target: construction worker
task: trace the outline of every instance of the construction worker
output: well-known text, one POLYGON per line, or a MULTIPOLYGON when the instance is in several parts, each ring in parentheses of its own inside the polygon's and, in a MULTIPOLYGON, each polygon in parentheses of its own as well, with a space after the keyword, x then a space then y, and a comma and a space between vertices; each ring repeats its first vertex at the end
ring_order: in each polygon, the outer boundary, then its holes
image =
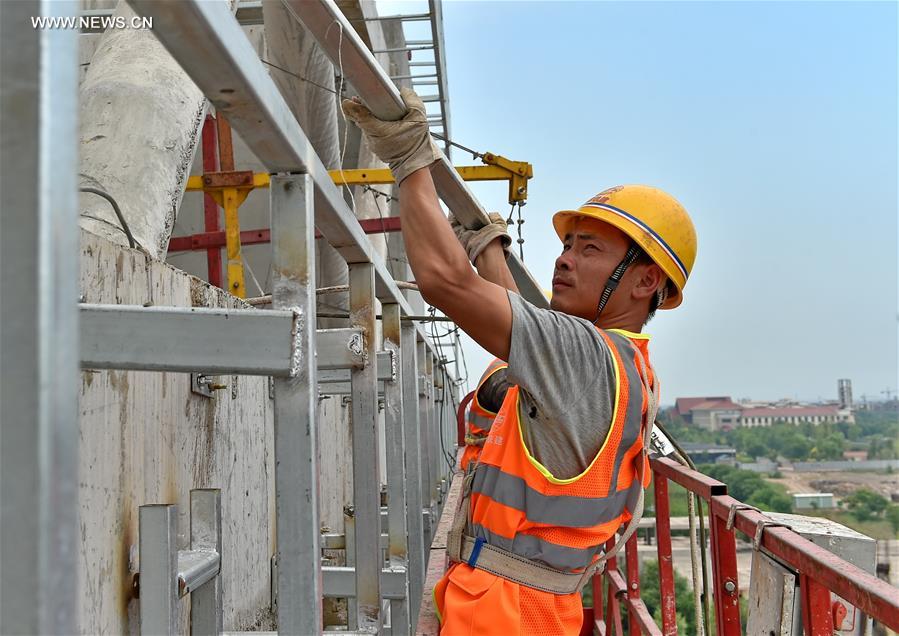
POLYGON ((618 545, 632 532, 643 506, 643 490, 650 478, 646 450, 658 403, 658 384, 648 358, 648 337, 640 332, 655 310, 677 307, 696 255, 696 236, 686 210, 670 195, 648 186, 619 186, 600 193, 578 209, 555 213, 552 225, 564 245, 555 265, 551 310, 537 308, 520 297, 506 262, 504 224, 492 222, 479 230, 461 232, 458 241, 440 207, 428 167, 442 156, 429 136, 424 105, 412 90, 401 91, 408 113, 399 121, 380 121, 359 100, 344 101, 344 112, 363 130, 372 150, 389 165, 399 186, 401 225, 409 262, 423 298, 446 314, 487 351, 508 364, 509 387, 474 469, 466 478, 446 550, 453 564, 433 590, 443 634, 579 634, 582 621, 580 589, 601 561, 604 547, 624 525, 618 545))
POLYGON ((467 472, 472 463, 476 461, 487 438, 492 424, 504 400, 506 391, 510 387, 506 371, 508 364, 497 358, 490 363, 482 375, 474 392, 466 417, 465 447, 460 462, 461 472, 467 472))

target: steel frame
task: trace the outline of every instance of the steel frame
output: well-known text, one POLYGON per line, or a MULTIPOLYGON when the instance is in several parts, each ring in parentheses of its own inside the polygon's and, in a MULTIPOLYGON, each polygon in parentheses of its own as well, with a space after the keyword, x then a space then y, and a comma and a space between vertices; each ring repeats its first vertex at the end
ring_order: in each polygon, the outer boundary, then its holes
POLYGON ((71 17, 78 14, 77 1, 26 0, 0 3, 0 38, 7 53, 0 60, 0 103, 2 107, 0 158, 0 276, 4 301, 0 310, 0 467, 2 583, 0 587, 0 633, 68 634, 77 632, 78 456, 78 314, 76 305, 79 272, 77 179, 78 117, 78 30, 31 28, 31 16, 71 17))
MULTIPOLYGON (((304 355, 300 341, 301 331, 309 323, 308 310, 299 305, 292 305, 290 310, 274 310, 162 307, 81 304, 80 308, 81 326, 80 358, 83 368, 199 372, 210 374, 238 374, 289 377, 297 375, 304 355)), ((362 339, 360 330, 343 328, 314 331, 319 369, 343 369, 362 366, 365 362, 360 348, 362 339)))
MULTIPOLYGON (((441 507, 449 470, 439 458, 440 443, 450 441, 435 408, 436 386, 451 392, 451 382, 421 328, 407 319, 415 315, 268 75, 226 4, 187 0, 176 3, 129 0, 138 15, 153 18, 157 37, 216 107, 220 143, 226 118, 270 172, 273 310, 77 305, 76 139, 77 31, 20 29, 30 15, 75 15, 76 2, 21 2, 2 5, 4 42, 16 42, 33 64, 2 62, 3 79, 22 89, 12 110, 21 133, 8 142, 4 126, 3 209, 22 212, 3 216, 3 290, 24 302, 34 301, 31 313, 19 302, 3 325, 3 632, 77 633, 75 545, 77 538, 77 396, 79 359, 82 367, 274 375, 278 618, 281 633, 315 633, 322 629, 322 597, 335 593, 355 599, 357 629, 373 633, 388 624, 397 633, 408 629, 416 615, 424 578, 424 555, 433 519, 441 507), (354 522, 346 531, 356 554, 353 568, 334 569, 321 567, 317 409, 319 371, 349 368, 354 436, 354 522), (317 330, 315 316, 314 249, 316 227, 350 265, 351 329, 317 330), (386 519, 387 560, 382 559, 382 516, 377 447, 379 382, 382 386, 391 451, 386 519), (377 302, 382 301, 385 346, 376 335, 377 302), (388 378, 380 362, 384 346, 396 356, 388 378), (17 364, 17 373, 6 373, 6 362, 17 364), (177 347, 162 347, 177 333, 177 347)), ((178 554, 176 507, 160 503, 141 507, 141 616, 143 632, 173 633, 179 628, 178 597, 191 591, 193 633, 221 633, 221 506, 216 492, 214 501, 192 492, 191 549, 178 554)), ((375 85, 387 81, 375 68, 375 85)))
MULTIPOLYGON (((291 8, 293 14, 310 31, 324 51, 335 65, 341 63, 346 77, 375 115, 385 120, 395 120, 405 116, 405 108, 396 87, 355 32, 349 22, 332 0, 285 0, 285 4, 291 8), (341 51, 338 55, 338 45, 342 42, 341 51)), ((484 210, 445 155, 430 168, 438 194, 460 222, 468 228, 475 229, 486 225, 489 221, 484 210)), ((537 306, 548 308, 548 302, 539 285, 517 257, 512 253, 507 262, 522 296, 537 306)), ((440 96, 424 96, 423 101, 440 101, 440 96)))
POLYGON ((152 504, 140 506, 139 513, 140 570, 139 574, 140 604, 140 629, 142 634, 173 634, 179 632, 179 598, 191 594, 191 636, 212 636, 222 633, 221 538, 222 530, 220 493, 219 489, 196 489, 190 491, 190 546, 188 550, 177 550, 178 506, 173 504, 152 504))

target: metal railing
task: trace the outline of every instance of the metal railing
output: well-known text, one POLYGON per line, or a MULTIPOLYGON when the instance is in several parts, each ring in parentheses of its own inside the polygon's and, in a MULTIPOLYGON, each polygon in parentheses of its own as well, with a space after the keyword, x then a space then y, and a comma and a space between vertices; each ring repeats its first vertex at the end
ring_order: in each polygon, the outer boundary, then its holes
POLYGON ((740 585, 737 573, 736 530, 745 535, 759 548, 798 574, 801 615, 805 633, 811 636, 831 636, 834 632, 834 607, 831 594, 836 595, 869 616, 894 630, 899 630, 899 590, 894 587, 808 540, 757 510, 740 502, 727 494, 727 485, 666 458, 653 458, 651 462, 654 484, 661 622, 658 626, 640 596, 640 577, 636 533, 625 545, 626 570, 622 574, 614 557, 609 560, 603 573, 595 575, 591 581, 594 603, 593 608, 586 608, 582 634, 623 634, 623 614, 627 614, 629 634, 673 635, 678 633, 671 540, 668 486, 670 480, 708 502, 712 589, 716 633, 720 636, 734 636, 741 633, 739 597, 740 585))

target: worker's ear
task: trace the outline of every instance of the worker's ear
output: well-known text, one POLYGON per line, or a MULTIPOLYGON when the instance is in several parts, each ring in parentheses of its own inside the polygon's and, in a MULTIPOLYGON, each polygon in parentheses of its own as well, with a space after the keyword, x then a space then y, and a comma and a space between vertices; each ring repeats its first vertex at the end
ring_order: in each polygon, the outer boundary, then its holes
POLYGON ((649 298, 657 293, 658 289, 664 284, 665 276, 660 267, 654 263, 642 264, 634 266, 634 274, 637 280, 631 290, 631 295, 634 300, 643 300, 649 298))

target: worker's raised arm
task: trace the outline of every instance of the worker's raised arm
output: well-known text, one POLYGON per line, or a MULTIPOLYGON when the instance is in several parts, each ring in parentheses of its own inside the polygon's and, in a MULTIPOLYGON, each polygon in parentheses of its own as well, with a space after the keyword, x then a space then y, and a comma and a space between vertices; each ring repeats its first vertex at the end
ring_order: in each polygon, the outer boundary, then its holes
POLYGON ((477 230, 469 230, 463 227, 451 212, 449 217, 450 225, 481 277, 508 290, 519 293, 518 288, 507 265, 508 250, 511 244, 511 239, 508 234, 506 222, 499 213, 489 213, 490 224, 477 230))
POLYGON ((475 273, 462 246, 458 241, 439 205, 430 172, 422 169, 413 173, 403 180, 400 189, 400 213, 407 256, 420 291, 427 302, 441 310, 488 352, 503 360, 508 358, 512 319, 507 289, 486 280, 475 273))
MULTIPOLYGON (((430 173, 426 168, 441 158, 441 154, 431 140, 424 105, 414 91, 402 88, 401 93, 407 108, 407 114, 399 121, 384 121, 377 118, 357 99, 343 101, 343 110, 362 130, 373 152, 388 164, 400 189, 400 213, 403 236, 409 262, 420 291, 425 300, 445 313, 481 346, 494 355, 503 359, 508 357, 512 319, 507 290, 478 276, 471 267, 468 255, 461 245, 441 209, 430 173)), ((495 239, 499 242, 505 234, 490 224, 477 234, 477 241, 480 251, 485 251, 495 239)))

